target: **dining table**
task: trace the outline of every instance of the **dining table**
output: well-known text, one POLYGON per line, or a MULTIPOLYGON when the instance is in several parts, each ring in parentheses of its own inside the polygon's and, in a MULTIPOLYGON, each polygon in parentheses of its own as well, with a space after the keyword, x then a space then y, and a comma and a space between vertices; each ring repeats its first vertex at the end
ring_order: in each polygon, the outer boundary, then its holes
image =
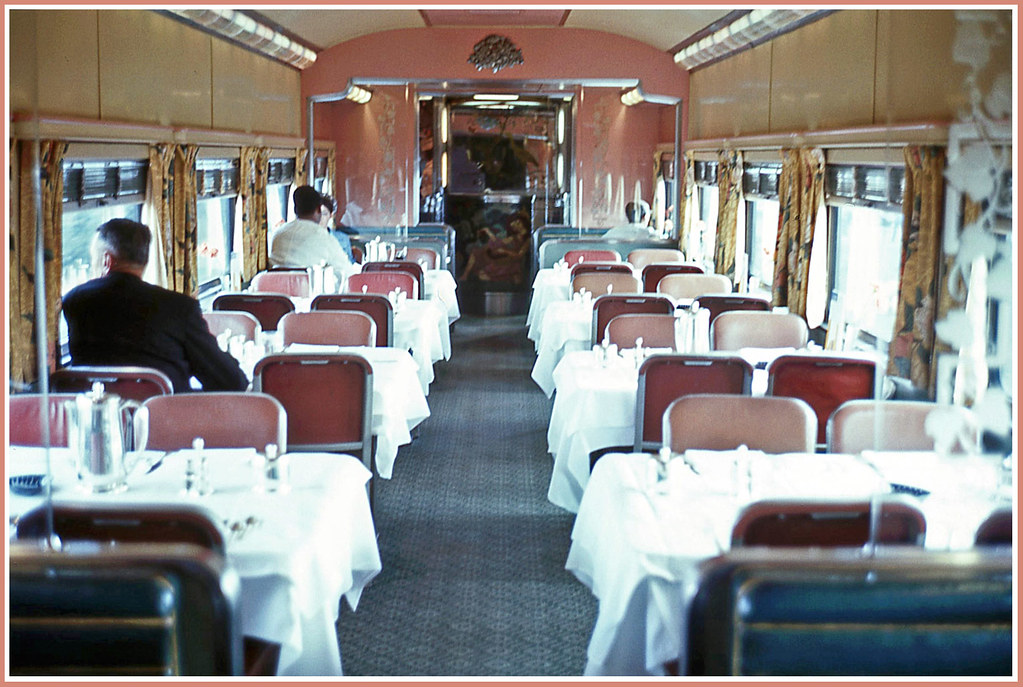
MULTIPOLYGON (((365 587, 382 569, 367 491, 370 472, 355 456, 323 453, 292 453, 281 456, 289 465, 285 490, 270 493, 263 488, 256 469, 257 452, 252 449, 205 449, 212 492, 201 496, 185 492, 186 467, 195 450, 129 453, 126 460, 136 466, 127 479, 127 488, 121 492, 91 493, 80 486, 69 448, 8 446, 5 460, 7 476, 48 474, 52 503, 173 505, 186 503, 201 507, 223 531, 227 561, 240 577, 239 609, 240 634, 282 644, 277 673, 284 676, 341 676, 343 671, 336 626, 341 598, 355 611, 365 587)), ((12 535, 19 516, 46 502, 46 496, 17 494, 8 489, 5 502, 12 535)))
POLYGON ((452 323, 460 318, 460 310, 457 297, 457 283, 452 273, 444 269, 425 269, 424 274, 424 300, 432 301, 442 305, 447 317, 448 323, 452 323))
POLYGON ((657 459, 651 454, 607 453, 595 464, 576 516, 566 566, 598 599, 598 613, 588 646, 585 675, 664 675, 667 665, 676 661, 684 670, 687 641, 686 624, 690 603, 697 589, 699 565, 704 561, 731 549, 731 530, 740 511, 751 502, 764 499, 792 499, 826 501, 868 500, 877 505, 893 500, 910 501, 924 513, 927 524, 925 547, 938 550, 971 548, 976 527, 993 511, 1013 501, 1012 486, 1000 456, 944 456, 929 452, 865 452, 859 455, 833 454, 767 454, 742 448, 731 451, 689 451, 671 457, 659 471, 657 459), (973 477, 961 478, 968 470, 973 477))

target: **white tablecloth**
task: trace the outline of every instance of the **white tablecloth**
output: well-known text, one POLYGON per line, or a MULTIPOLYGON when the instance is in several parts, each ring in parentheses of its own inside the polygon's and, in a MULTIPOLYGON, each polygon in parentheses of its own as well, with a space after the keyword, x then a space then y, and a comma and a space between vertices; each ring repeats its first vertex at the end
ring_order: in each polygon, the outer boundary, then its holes
POLYGON ((528 330, 527 337, 537 345, 539 344, 541 326, 546 309, 552 303, 570 300, 571 292, 570 274, 567 269, 555 268, 544 268, 537 271, 532 287, 532 294, 526 320, 528 330))
POLYGON ((421 380, 424 384, 424 392, 428 393, 428 386, 435 377, 433 366, 435 362, 451 359, 451 351, 449 322, 442 305, 439 301, 425 300, 406 300, 395 309, 393 347, 409 351, 419 366, 421 380))
POLYGON ((451 272, 441 269, 429 269, 424 272, 425 299, 436 302, 442 305, 446 313, 448 322, 453 322, 460 317, 460 311, 457 299, 457 284, 451 272))
POLYGON ((376 439, 375 464, 378 476, 390 479, 399 447, 411 443, 411 430, 430 416, 430 410, 418 378, 418 366, 406 350, 388 347, 343 347, 300 344, 291 344, 284 352, 310 352, 314 353, 335 352, 359 355, 368 361, 373 369, 373 405, 372 432, 376 439))
MULTIPOLYGON (((342 595, 354 611, 364 587, 382 569, 366 489, 370 473, 357 459, 346 455, 311 453, 289 454, 291 492, 267 494, 253 492, 252 450, 209 450, 213 495, 192 498, 182 494, 187 451, 169 454, 154 472, 131 477, 128 490, 117 494, 88 494, 78 491, 68 449, 51 450, 54 501, 61 502, 131 503, 196 503, 208 509, 225 528, 228 560, 241 578, 240 603, 241 634, 283 644, 278 668, 281 675, 335 676, 343 674, 335 626, 342 595), (238 536, 230 534, 230 524, 255 516, 257 522, 238 536)), ((45 472, 44 450, 36 448, 10 447, 6 457, 7 475, 45 472)), ((7 508, 9 516, 19 515, 42 502, 41 497, 17 496, 8 491, 7 508)))
MULTIPOLYGON (((583 497, 574 526, 566 568, 587 585, 599 601, 598 616, 588 649, 586 675, 661 675, 664 664, 685 655, 684 621, 697 581, 697 566, 701 561, 729 549, 731 530, 740 508, 753 499, 782 498, 857 499, 890 489, 883 467, 880 474, 859 457, 821 454, 765 455, 759 452, 689 451, 683 459, 671 460, 666 487, 656 487, 653 457, 641 454, 607 454, 597 463, 583 497), (751 489, 737 488, 736 474, 745 474, 744 461, 748 461, 751 489), (699 475, 686 465, 688 459, 699 475)), ((963 491, 959 482, 943 482, 945 497, 936 493, 922 500, 928 521, 927 547, 942 548, 971 540, 977 524, 1001 501, 982 491, 963 491)), ((898 455, 888 461, 898 465, 898 455)))

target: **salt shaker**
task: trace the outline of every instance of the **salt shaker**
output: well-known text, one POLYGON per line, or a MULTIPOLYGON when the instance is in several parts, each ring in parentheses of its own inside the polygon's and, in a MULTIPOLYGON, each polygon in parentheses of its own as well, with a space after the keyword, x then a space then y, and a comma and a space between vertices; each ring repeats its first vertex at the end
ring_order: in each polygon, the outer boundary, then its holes
POLYGON ((188 454, 187 458, 185 476, 184 493, 189 496, 197 496, 202 493, 201 488, 202 479, 203 461, 205 460, 204 445, 204 440, 200 437, 196 437, 192 443, 192 452, 188 454))
POLYGON ((270 493, 277 492, 282 493, 288 491, 289 487, 288 482, 288 460, 287 455, 278 455, 278 448, 276 444, 268 444, 266 448, 265 477, 265 490, 270 493))

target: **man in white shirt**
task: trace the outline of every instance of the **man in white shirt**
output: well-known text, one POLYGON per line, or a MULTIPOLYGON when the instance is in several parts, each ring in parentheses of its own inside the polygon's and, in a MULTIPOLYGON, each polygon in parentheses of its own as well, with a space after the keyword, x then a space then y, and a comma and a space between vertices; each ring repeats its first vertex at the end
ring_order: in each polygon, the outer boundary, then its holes
POLYGON ((356 269, 340 244, 320 222, 322 199, 319 193, 312 187, 304 185, 296 188, 293 194, 293 200, 296 219, 281 226, 270 237, 269 263, 274 266, 289 267, 311 267, 325 264, 331 266, 341 284, 356 269))
POLYGON ((629 224, 615 227, 604 233, 601 238, 618 239, 645 239, 651 236, 648 225, 650 217, 650 205, 644 201, 627 202, 625 211, 629 224))

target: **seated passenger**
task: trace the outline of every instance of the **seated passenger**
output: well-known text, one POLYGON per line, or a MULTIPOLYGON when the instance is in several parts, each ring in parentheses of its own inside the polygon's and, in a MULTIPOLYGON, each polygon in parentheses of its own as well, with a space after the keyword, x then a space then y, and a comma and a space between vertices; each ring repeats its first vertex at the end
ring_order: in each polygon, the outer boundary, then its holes
POLYGON ((63 313, 68 326, 71 363, 80 366, 142 366, 159 369, 170 378, 175 392, 190 391, 190 378, 194 376, 206 391, 244 391, 250 383, 236 360, 221 349, 202 317, 199 303, 194 298, 144 282, 141 277, 148 261, 151 233, 147 226, 127 219, 113 219, 98 227, 92 243, 92 264, 102 275, 71 290, 63 299, 63 313))
POLYGON ((303 185, 294 190, 293 199, 296 218, 275 230, 270 237, 269 261, 271 265, 283 267, 314 267, 322 264, 331 265, 340 283, 344 281, 350 273, 357 271, 337 239, 321 223, 323 198, 312 186, 303 185))
POLYGON ((327 229, 330 234, 337 240, 348 257, 353 264, 358 262, 354 256, 351 245, 351 240, 347 231, 335 229, 335 211, 336 205, 334 200, 330 195, 321 194, 321 217, 320 224, 327 229))
POLYGON ((650 238, 651 234, 648 225, 651 213, 649 204, 641 200, 637 202, 628 202, 625 207, 625 214, 630 224, 613 227, 603 234, 601 238, 625 239, 643 239, 650 238))

